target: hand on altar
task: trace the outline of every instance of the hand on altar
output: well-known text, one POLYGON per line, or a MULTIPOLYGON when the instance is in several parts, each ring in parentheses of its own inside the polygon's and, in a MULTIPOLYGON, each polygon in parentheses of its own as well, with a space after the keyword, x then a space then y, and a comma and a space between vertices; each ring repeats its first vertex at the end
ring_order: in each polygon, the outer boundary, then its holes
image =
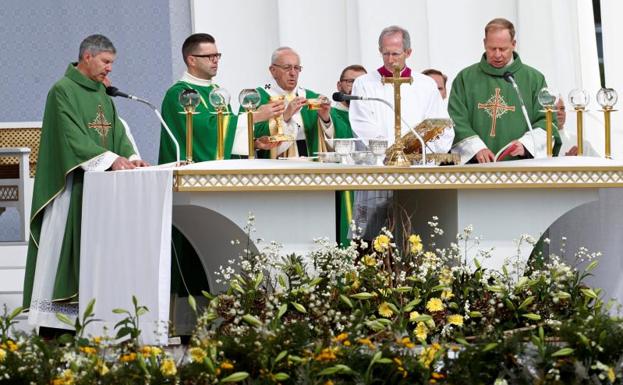
POLYGON ((275 117, 283 114, 285 110, 285 104, 283 100, 279 100, 277 101, 272 101, 259 107, 253 114, 255 122, 263 122, 275 117))
POLYGON ((284 121, 289 122, 293 115, 294 115, 300 111, 303 106, 307 103, 307 99, 302 97, 297 97, 295 98, 289 102, 285 110, 283 115, 284 121))
POLYGON ((577 146, 573 146, 564 154, 567 156, 577 156, 578 154, 578 148, 577 146))
POLYGON ((527 153, 523 144, 517 140, 516 140, 512 142, 513 150, 511 150, 510 155, 511 156, 523 156, 527 153))
POLYGON ((113 171, 130 169, 134 169, 136 166, 126 158, 121 156, 119 156, 113 163, 111 167, 112 172, 113 171))
POLYGON ((495 155, 492 151, 487 148, 481 150, 476 153, 475 157, 478 163, 486 163, 493 162, 495 159, 495 155))
POLYGON ((130 162, 136 167, 149 167, 150 165, 149 163, 145 161, 140 159, 137 159, 130 162))
POLYGON ((262 150, 269 150, 275 148, 281 144, 281 142, 271 142, 269 138, 269 136, 263 136, 261 137, 256 139, 254 143, 255 147, 256 148, 262 150))

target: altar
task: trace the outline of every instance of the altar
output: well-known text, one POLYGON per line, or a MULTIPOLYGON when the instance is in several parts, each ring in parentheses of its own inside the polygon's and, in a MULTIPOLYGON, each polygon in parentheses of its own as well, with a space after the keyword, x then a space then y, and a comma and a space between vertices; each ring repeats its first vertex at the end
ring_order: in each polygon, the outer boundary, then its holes
MULTIPOLYGON (((117 320, 111 313, 113 308, 130 308, 130 295, 135 294, 151 311, 141 321, 159 326, 145 329, 143 339, 165 344, 171 257, 169 247, 171 222, 181 230, 197 250, 207 274, 211 291, 220 289, 213 273, 249 248, 255 252, 262 245, 255 242, 260 237, 264 244, 275 242, 282 245, 282 255, 290 253, 304 254, 314 247, 314 238, 335 239, 335 190, 393 190, 402 207, 413 216, 413 232, 428 235, 427 223, 433 215, 438 217, 445 234, 437 243, 440 248, 448 244, 464 228, 472 224, 475 235, 482 235, 480 249, 493 248, 492 257, 485 264, 493 268, 500 265, 504 258, 517 254, 516 239, 525 233, 537 237, 556 219, 573 208, 597 199, 599 188, 623 187, 623 163, 607 159, 569 157, 463 166, 431 167, 374 167, 295 161, 261 160, 235 160, 206 162, 175 168, 156 167, 133 171, 87 173, 85 177, 80 302, 82 310, 91 298, 96 298, 96 318, 106 320, 92 325, 91 331, 101 330, 104 325, 112 326, 117 320), (251 214, 255 218, 250 239, 245 227, 251 214), (113 202, 104 211, 96 203, 111 198, 113 202), (145 213, 149 213, 149 223, 140 224, 145 213), (138 224, 129 227, 126 221, 138 224), (117 201, 123 201, 120 210, 117 201), (125 272, 118 273, 120 265, 125 272)), ((518 252, 525 259, 530 252, 530 248, 526 247, 518 252)))

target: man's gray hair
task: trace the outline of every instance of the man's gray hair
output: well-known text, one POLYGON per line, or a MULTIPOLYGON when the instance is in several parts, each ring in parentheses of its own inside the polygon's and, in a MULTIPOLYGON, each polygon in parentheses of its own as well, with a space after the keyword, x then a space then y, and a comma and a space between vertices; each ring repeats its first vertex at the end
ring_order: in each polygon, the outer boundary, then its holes
POLYGON ((290 47, 286 46, 283 46, 278 48, 272 53, 271 58, 271 65, 276 63, 277 60, 282 52, 288 51, 292 52, 301 58, 300 57, 296 51, 290 47))
POLYGON ((86 52, 90 52, 94 56, 102 52, 110 52, 116 55, 116 49, 111 41, 106 37, 102 35, 98 34, 94 34, 87 37, 81 42, 79 50, 79 60, 82 60, 86 52))
POLYGON ((384 28, 379 36, 378 44, 379 46, 379 50, 383 49, 382 48, 382 41, 385 36, 392 35, 398 33, 402 33, 402 40, 403 50, 411 49, 411 41, 409 33, 406 29, 396 25, 393 25, 388 27, 384 28))

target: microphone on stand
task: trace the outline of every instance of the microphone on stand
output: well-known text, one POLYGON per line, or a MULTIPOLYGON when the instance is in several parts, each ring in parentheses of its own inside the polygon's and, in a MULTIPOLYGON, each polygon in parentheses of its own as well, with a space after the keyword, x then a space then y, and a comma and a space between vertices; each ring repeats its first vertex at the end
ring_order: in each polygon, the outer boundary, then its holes
POLYGON ((110 87, 106 87, 106 92, 109 96, 114 97, 121 97, 140 102, 150 107, 154 112, 157 116, 170 138, 173 142, 175 146, 176 154, 176 165, 180 164, 180 153, 179 146, 178 142, 172 133, 170 129, 166 123, 163 119, 160 113, 156 107, 148 101, 139 97, 122 92, 117 88, 113 86, 108 86, 110 87))
POLYGON ((537 147, 533 132, 533 128, 528 115, 526 107, 519 89, 517 83, 516 83, 513 75, 510 71, 506 71, 502 76, 507 82, 511 83, 517 95, 521 105, 521 109, 531 134, 532 139, 535 153, 533 157, 537 158, 537 147))
MULTIPOLYGON (((358 100, 356 101, 377 101, 382 103, 387 106, 394 112, 394 107, 390 103, 385 100, 381 98, 368 97, 364 96, 350 95, 340 92, 336 92, 332 94, 332 99, 337 102, 358 100)), ((418 140, 420 142, 422 150, 422 164, 426 165, 426 157, 425 152, 426 147, 432 154, 432 150, 423 139, 401 116, 402 123, 405 124, 418 140)))

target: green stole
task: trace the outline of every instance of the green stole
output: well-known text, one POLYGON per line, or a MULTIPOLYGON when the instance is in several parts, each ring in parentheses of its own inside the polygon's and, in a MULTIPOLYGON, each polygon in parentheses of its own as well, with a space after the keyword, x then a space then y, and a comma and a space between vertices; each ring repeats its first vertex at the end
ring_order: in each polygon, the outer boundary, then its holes
POLYGON ((34 280, 44 208, 65 190, 67 176, 73 173, 73 181, 70 206, 64 233, 61 252, 52 295, 52 300, 62 300, 75 299, 78 293, 80 254, 80 245, 83 177, 85 172, 79 166, 109 151, 128 158, 134 154, 134 150, 118 117, 114 104, 105 91, 105 87, 102 83, 91 80, 78 71, 74 65, 70 63, 63 78, 53 85, 48 94, 43 119, 36 178, 34 183, 29 242, 26 265, 23 302, 25 309, 30 306, 34 280))
MULTIPOLYGON (((544 76, 538 71, 533 68, 523 64, 518 54, 514 52, 514 59, 511 64, 503 68, 494 68, 487 62, 484 54, 480 62, 466 68, 459 73, 453 83, 449 102, 448 111, 454 123, 455 136, 453 145, 477 135, 493 153, 497 153, 503 147, 512 141, 520 138, 529 130, 522 112, 519 99, 512 85, 504 79, 503 75, 507 72, 512 72, 525 103, 529 118, 534 129, 545 129, 545 115, 538 101, 538 93, 546 84, 544 76)), ((554 153, 557 154, 562 143, 557 129, 554 126, 554 153)), ((510 157, 506 159, 517 159, 510 157)))
MULTIPOLYGON (((300 111, 303 123, 306 141, 306 145, 309 156, 313 156, 318 150, 319 146, 320 130, 317 111, 315 110, 310 110, 306 104, 300 111)), ((269 126, 269 121, 254 123, 254 134, 255 138, 272 135, 271 134, 269 126)), ((262 88, 258 86, 257 90, 261 95, 260 106, 269 103, 270 99, 270 95, 262 88)), ((307 99, 318 98, 319 94, 306 89, 305 92, 305 96, 307 99)), ((270 151, 264 150, 258 150, 258 158, 270 158, 270 151)))
MULTIPOLYGON (((338 229, 337 234, 338 244, 343 247, 347 247, 350 243, 348 236, 351 222, 353 217, 353 213, 354 191, 336 191, 338 203, 336 204, 337 208, 337 213, 338 229)), ((349 111, 332 107, 330 113, 335 131, 335 138, 353 138, 352 129, 349 120, 349 111)))
MULTIPOLYGON (((217 118, 216 111, 209 101, 209 94, 218 85, 201 86, 178 80, 167 92, 162 103, 162 116, 177 140, 180 148, 180 159, 184 161, 186 152, 186 116, 182 107, 179 102, 179 94, 183 91, 189 89, 196 90, 202 99, 196 109, 196 113, 193 117, 193 160, 197 162, 215 160, 217 151, 217 118)), ((231 108, 228 104, 229 114, 224 115, 224 159, 230 159, 236 129, 238 116, 231 113, 231 108)), ((175 146, 162 126, 161 132, 158 164, 175 162, 175 146)))

